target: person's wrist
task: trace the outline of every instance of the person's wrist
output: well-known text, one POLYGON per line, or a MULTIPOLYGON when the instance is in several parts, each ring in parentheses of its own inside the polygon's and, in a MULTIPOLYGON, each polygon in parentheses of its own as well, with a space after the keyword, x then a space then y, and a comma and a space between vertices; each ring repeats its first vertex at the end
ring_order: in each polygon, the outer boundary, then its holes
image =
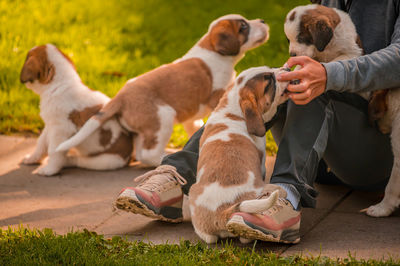
POLYGON ((344 85, 346 81, 344 66, 339 62, 331 62, 327 63, 321 63, 325 70, 326 74, 326 79, 325 92, 333 90, 336 91, 341 91, 344 89, 344 85))
POLYGON ((324 79, 325 81, 323 89, 323 93, 325 93, 327 90, 327 86, 328 78, 327 71, 324 64, 321 63, 321 65, 324 71, 324 75, 325 77, 324 79))

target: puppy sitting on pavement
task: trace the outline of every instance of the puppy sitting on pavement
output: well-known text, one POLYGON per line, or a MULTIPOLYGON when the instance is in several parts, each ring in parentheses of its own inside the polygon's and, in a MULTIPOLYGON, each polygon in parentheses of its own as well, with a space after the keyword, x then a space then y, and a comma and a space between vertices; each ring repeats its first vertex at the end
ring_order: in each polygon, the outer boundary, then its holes
POLYGON ((244 56, 245 52, 261 45, 268 39, 268 27, 261 19, 249 20, 239 15, 229 15, 219 18, 211 23, 208 31, 186 55, 170 64, 164 65, 128 81, 115 97, 89 120, 75 136, 60 145, 56 150, 65 151, 77 145, 87 138, 90 134, 111 118, 118 117, 122 125, 128 130, 137 134, 135 138, 135 156, 138 161, 151 166, 159 165, 164 155, 164 149, 171 135, 174 122, 183 123, 187 132, 191 134, 198 128, 193 125, 194 121, 205 116, 212 111, 227 88, 233 83, 235 75, 234 66, 244 56))
POLYGON ((96 170, 107 170, 120 168, 128 164, 130 160, 133 147, 131 135, 121 127, 116 119, 110 119, 94 132, 83 142, 76 146, 76 155, 67 155, 67 151, 56 151, 56 147, 77 132, 82 125, 93 115, 99 111, 110 99, 99 91, 93 91, 83 84, 71 60, 51 43, 32 48, 28 54, 20 75, 20 81, 40 96, 40 114, 45 124, 34 152, 23 159, 22 164, 38 164, 48 155, 48 162, 36 170, 38 174, 48 176, 59 173, 63 167, 72 166, 96 170))
MULTIPOLYGON (((189 192, 189 202, 192 222, 196 233, 207 243, 214 243, 221 237, 236 236, 228 232, 227 223, 233 213, 241 211, 253 213, 257 213, 267 210, 274 204, 278 197, 278 191, 273 192, 270 197, 263 199, 256 199, 263 194, 265 173, 265 136, 266 130, 264 124, 272 119, 276 112, 277 106, 287 99, 284 92, 287 87, 288 82, 276 82, 275 76, 280 72, 288 70, 280 69, 271 69, 267 67, 256 67, 242 72, 235 81, 233 88, 226 92, 216 108, 207 121, 204 132, 200 140, 200 150, 198 163, 197 182, 191 188, 189 192)), ((240 241, 247 242, 242 237, 240 241)))

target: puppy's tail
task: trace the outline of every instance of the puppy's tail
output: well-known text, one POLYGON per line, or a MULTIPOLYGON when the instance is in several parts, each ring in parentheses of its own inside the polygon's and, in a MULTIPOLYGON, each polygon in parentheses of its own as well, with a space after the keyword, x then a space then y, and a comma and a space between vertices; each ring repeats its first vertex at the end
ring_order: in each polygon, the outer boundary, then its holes
POLYGON ((57 152, 68 151, 69 149, 78 145, 93 133, 103 124, 108 120, 114 116, 120 109, 119 101, 112 100, 105 105, 102 109, 88 120, 86 122, 78 132, 73 136, 59 145, 56 150, 57 152))
POLYGON ((279 190, 275 190, 268 198, 262 199, 246 200, 239 203, 235 204, 222 212, 218 214, 219 219, 221 220, 222 224, 226 224, 231 217, 235 212, 257 213, 261 213, 269 209, 274 205, 278 199, 279 195, 279 190))
POLYGON ((239 208, 240 212, 255 213, 260 213, 265 211, 272 207, 275 204, 278 199, 279 195, 279 191, 275 190, 269 197, 264 199, 246 200, 240 203, 239 208))

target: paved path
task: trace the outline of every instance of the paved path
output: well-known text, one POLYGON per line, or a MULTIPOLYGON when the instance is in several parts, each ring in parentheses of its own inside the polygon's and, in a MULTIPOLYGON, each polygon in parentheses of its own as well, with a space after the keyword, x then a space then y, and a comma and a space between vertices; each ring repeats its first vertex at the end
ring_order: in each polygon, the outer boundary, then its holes
MULTIPOLYGON (((35 167, 19 165, 19 161, 34 148, 37 139, 0 136, 0 228, 6 228, 10 226, 27 225, 31 228, 52 228, 60 235, 71 230, 89 229, 108 236, 119 235, 131 240, 143 240, 155 243, 172 242, 178 243, 180 239, 198 241, 190 222, 172 224, 156 221, 137 215, 113 210, 112 204, 122 187, 133 185, 132 179, 148 170, 134 164, 121 170, 100 172, 77 169, 64 169, 60 175, 52 177, 43 177, 31 174, 35 167)), ((317 185, 319 195, 317 209, 304 209, 301 228, 302 240, 298 245, 285 245, 257 242, 256 249, 267 249, 285 255, 298 254, 318 256, 319 254, 332 257, 347 257, 349 252, 357 258, 400 258, 400 212, 389 218, 372 218, 358 212, 359 210, 379 201, 380 194, 354 191, 342 186, 331 186, 317 185)), ((268 157, 267 168, 272 171, 274 157, 268 157)))

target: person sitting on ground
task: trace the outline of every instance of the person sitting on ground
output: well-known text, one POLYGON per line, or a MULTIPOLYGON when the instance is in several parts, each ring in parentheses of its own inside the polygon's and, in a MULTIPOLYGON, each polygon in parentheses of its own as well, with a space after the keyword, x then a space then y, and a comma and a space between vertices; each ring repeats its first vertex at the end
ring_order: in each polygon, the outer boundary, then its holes
MULTIPOLYGON (((283 230, 292 226, 291 221, 300 216, 301 207, 315 207, 317 193, 313 186, 315 180, 325 175, 333 176, 320 169, 326 163, 334 174, 345 184, 358 189, 371 189, 382 188, 390 176, 393 160, 389 136, 384 135, 368 123, 367 101, 356 93, 396 87, 400 87, 400 18, 400 1, 350 0, 323 0, 321 4, 347 11, 352 19, 360 36, 366 55, 354 59, 322 64, 306 56, 290 57, 287 63, 289 67, 301 65, 302 69, 282 74, 277 80, 286 81, 298 79, 301 83, 289 85, 290 100, 281 107, 272 126, 271 131, 278 145, 276 160, 270 183, 271 191, 279 189, 281 198, 273 210, 260 214, 269 220, 278 221, 283 230)), ((182 220, 182 198, 196 181, 199 140, 203 130, 199 129, 192 137, 181 151, 164 157, 161 166, 136 179, 141 181, 135 188, 126 188, 132 190, 132 205, 139 204, 147 207, 139 213, 162 220, 177 222, 182 220)), ((259 233, 267 235, 274 231, 268 224, 253 226, 248 218, 251 214, 244 215, 239 213, 253 231, 257 226, 259 233)))

